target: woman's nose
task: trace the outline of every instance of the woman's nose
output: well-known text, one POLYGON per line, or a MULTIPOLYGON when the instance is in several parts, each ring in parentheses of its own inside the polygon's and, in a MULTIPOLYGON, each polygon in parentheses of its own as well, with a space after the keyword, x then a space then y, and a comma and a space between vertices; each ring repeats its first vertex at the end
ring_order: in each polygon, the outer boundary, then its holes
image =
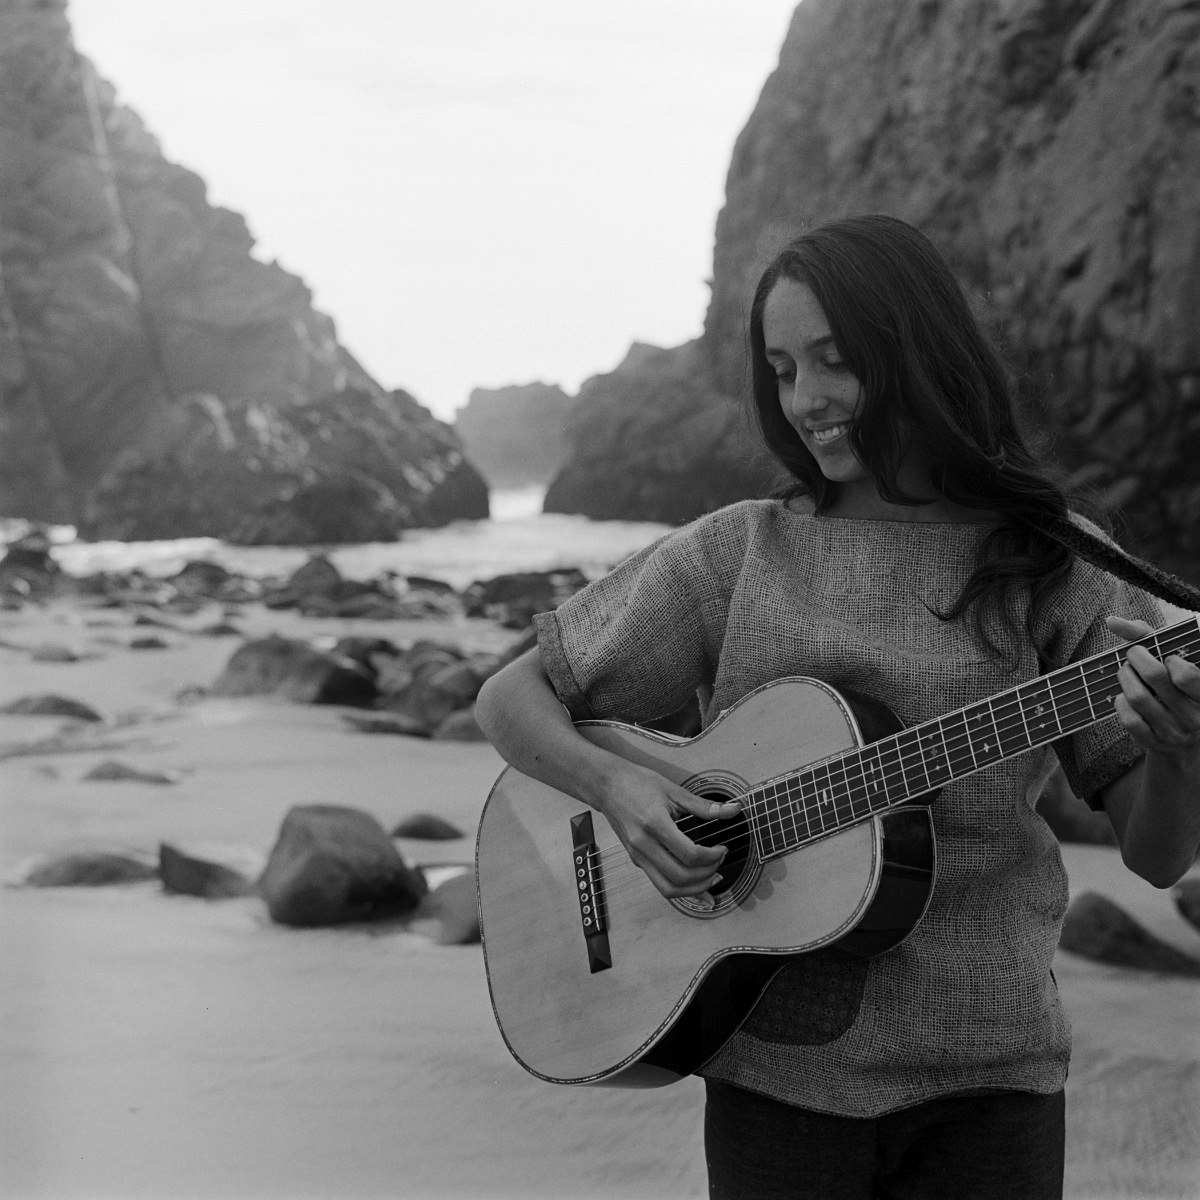
POLYGON ((817 386, 812 374, 798 370, 795 376, 788 401, 790 415, 794 418, 799 419, 811 414, 819 412, 825 408, 827 401, 817 386))

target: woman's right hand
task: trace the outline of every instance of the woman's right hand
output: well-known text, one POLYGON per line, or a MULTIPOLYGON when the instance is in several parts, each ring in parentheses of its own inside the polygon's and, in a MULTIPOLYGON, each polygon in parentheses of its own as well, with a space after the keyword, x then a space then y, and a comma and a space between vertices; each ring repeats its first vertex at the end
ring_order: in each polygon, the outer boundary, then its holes
POLYGON ((733 801, 719 803, 685 790, 651 769, 623 761, 611 773, 593 804, 606 818, 631 857, 664 896, 669 898, 698 895, 715 888, 727 849, 721 845, 700 845, 684 834, 675 821, 689 813, 704 820, 727 820, 739 813, 739 806, 733 801))

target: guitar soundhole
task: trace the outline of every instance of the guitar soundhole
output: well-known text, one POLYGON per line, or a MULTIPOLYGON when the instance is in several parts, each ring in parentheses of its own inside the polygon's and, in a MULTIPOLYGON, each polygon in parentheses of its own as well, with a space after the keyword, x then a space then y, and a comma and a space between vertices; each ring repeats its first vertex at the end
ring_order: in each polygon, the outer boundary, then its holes
MULTIPOLYGON (((721 866, 719 878, 714 888, 700 896, 679 898, 672 901, 675 906, 692 915, 704 917, 717 916, 738 904, 752 888, 757 872, 758 860, 750 825, 744 813, 727 820, 709 819, 688 814, 677 821, 679 829, 700 845, 727 847, 727 854, 721 866)), ((693 789, 706 798, 721 803, 744 791, 745 787, 725 789, 708 786, 701 790, 693 789)))

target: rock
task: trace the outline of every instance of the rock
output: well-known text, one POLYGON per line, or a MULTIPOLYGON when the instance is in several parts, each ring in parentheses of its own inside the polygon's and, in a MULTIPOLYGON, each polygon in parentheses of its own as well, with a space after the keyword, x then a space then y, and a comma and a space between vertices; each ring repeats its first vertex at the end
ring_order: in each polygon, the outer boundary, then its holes
POLYGON ((1157 0, 1008 0, 867 4, 855 0, 806 0, 796 7, 779 59, 732 151, 723 206, 716 223, 710 300, 700 342, 667 350, 639 347, 615 372, 586 381, 572 410, 567 457, 546 496, 545 509, 608 517, 681 521, 742 495, 765 495, 752 461, 772 472, 740 413, 746 390, 745 312, 760 268, 788 235, 830 217, 875 211, 902 217, 926 231, 948 257, 971 300, 999 335, 1031 416, 1043 425, 1073 483, 1106 505, 1122 505, 1137 551, 1188 578, 1200 574, 1200 472, 1200 353, 1193 317, 1200 288, 1200 7, 1157 0))
POLYGON ((1047 822, 1060 842, 1117 846, 1117 838, 1107 814, 1093 810, 1072 792, 1061 769, 1057 769, 1050 779, 1037 803, 1037 811, 1047 822))
POLYGON ((452 712, 439 723, 430 735, 433 741, 486 742, 488 738, 479 725, 475 715, 475 708, 473 704, 465 708, 452 712))
POLYGON ((461 873, 453 876, 430 891, 421 901, 408 926, 414 931, 430 935, 438 945, 454 945, 475 944, 481 941, 476 884, 473 871, 468 868, 461 873))
POLYGON ((417 813, 400 821, 391 832, 392 838, 405 838, 421 840, 453 840, 460 839, 466 835, 450 822, 435 814, 425 813, 417 813))
POLYGON ((0 712, 10 714, 66 717, 71 719, 97 723, 103 721, 103 717, 95 710, 88 705, 73 699, 53 694, 40 694, 21 697, 0 708, 0 712))
POLYGON ((1174 887, 1172 895, 1175 905, 1183 918, 1196 928, 1200 930, 1200 878, 1192 876, 1183 880, 1174 887))
POLYGON ((643 520, 677 524, 734 500, 768 494, 777 476, 737 402, 718 389, 706 350, 698 341, 672 350, 636 344, 615 371, 588 379, 581 388, 566 430, 568 450, 560 469, 550 482, 542 505, 546 513, 579 513, 595 519, 643 520))
POLYGON ((167 160, 157 140, 73 46, 64 0, 12 0, 0 10, 0 108, 5 114, 6 158, 20 165, 20 186, 9 187, 2 217, 5 287, 0 323, 4 419, 0 450, 0 513, 76 525, 85 538, 135 540, 203 535, 256 544, 323 544, 394 539, 405 529, 488 515, 486 482, 466 459, 454 431, 404 392, 384 389, 339 342, 333 320, 313 307, 311 292, 297 275, 254 256, 254 241, 242 216, 210 203, 201 177, 167 160))
POLYGON ((158 650, 170 648, 170 643, 161 637, 156 635, 135 637, 128 642, 128 648, 132 650, 158 650))
POLYGON ((377 693, 375 681, 367 670, 354 662, 323 653, 302 640, 272 635, 250 641, 237 649, 210 690, 213 696, 234 697, 268 695, 303 703, 366 705, 373 701, 377 693))
POLYGON ((552 477, 565 451, 564 428, 573 402, 559 386, 540 383, 494 389, 476 388, 471 391, 466 405, 455 414, 455 428, 469 457, 480 469, 492 487, 507 488, 543 484, 552 477))
POLYGON ((188 854, 166 843, 161 843, 159 849, 159 874, 165 891, 176 894, 196 896, 208 899, 234 898, 251 894, 255 891, 254 884, 238 871, 222 864, 188 854))
POLYGON ((117 760, 105 760, 95 766, 81 778, 86 781, 122 782, 128 781, 159 785, 170 785, 178 782, 178 777, 170 773, 143 769, 117 760))
POLYGON ((32 661, 51 663, 72 663, 80 661, 83 656, 73 648, 60 643, 43 643, 33 647, 30 654, 32 661))
POLYGON ((364 715, 353 713, 343 713, 342 720, 350 727, 360 732, 374 734, 388 734, 423 737, 428 737, 429 733, 424 721, 396 713, 375 715, 364 715))
POLYGON ((47 860, 29 872, 24 881, 28 887, 102 886, 140 882, 158 877, 155 867, 131 856, 112 852, 93 851, 72 853, 47 860))
POLYGON ((374 676, 377 672, 373 660, 375 655, 390 656, 399 656, 402 652, 398 646, 387 638, 379 637, 349 636, 337 638, 329 648, 329 652, 336 657, 346 659, 356 663, 368 671, 374 676))
POLYGON ((194 560, 187 563, 170 579, 170 583, 181 596, 216 600, 224 598, 226 591, 234 580, 232 573, 220 564, 206 560, 194 560))
POLYGON ((463 594, 464 613, 468 616, 485 617, 509 628, 527 628, 534 613, 553 609, 587 584, 588 579, 578 567, 553 570, 509 573, 484 581, 473 582, 463 594))
POLYGON ((1063 926, 1059 944, 1062 949, 1104 963, 1167 974, 1200 977, 1200 962, 1158 938, 1142 926, 1111 900, 1095 892, 1084 892, 1071 902, 1063 926))
POLYGON ((52 556, 50 538, 43 530, 33 530, 8 544, 0 561, 0 593, 7 593, 24 598, 44 595, 54 588, 61 578, 61 569, 52 556))
POLYGON ((274 920, 282 924, 305 927, 329 925, 402 914, 412 910, 427 889, 422 875, 406 865, 377 819, 360 810, 329 805, 294 806, 287 814, 257 887, 274 920))
POLYGON ((469 661, 457 649, 427 641, 419 641, 399 656, 373 655, 371 660, 377 671, 377 682, 380 694, 376 707, 400 716, 428 737, 453 713, 473 701, 483 681, 469 661))

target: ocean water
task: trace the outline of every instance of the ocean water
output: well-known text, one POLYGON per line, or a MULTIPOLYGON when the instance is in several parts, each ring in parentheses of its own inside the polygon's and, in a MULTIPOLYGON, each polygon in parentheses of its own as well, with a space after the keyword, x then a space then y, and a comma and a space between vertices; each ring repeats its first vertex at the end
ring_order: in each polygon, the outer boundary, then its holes
POLYGON ((167 577, 194 560, 213 561, 236 573, 257 579, 287 576, 317 551, 325 552, 346 578, 369 579, 388 571, 436 578, 460 589, 475 581, 514 571, 578 567, 593 579, 668 530, 668 526, 649 522, 597 521, 574 515, 541 513, 542 488, 492 492, 490 519, 456 522, 443 528, 408 530, 398 542, 318 547, 237 547, 214 538, 191 538, 146 542, 87 542, 76 539, 70 528, 53 529, 53 555, 66 572, 79 576, 108 571, 141 570, 154 577, 167 577))

